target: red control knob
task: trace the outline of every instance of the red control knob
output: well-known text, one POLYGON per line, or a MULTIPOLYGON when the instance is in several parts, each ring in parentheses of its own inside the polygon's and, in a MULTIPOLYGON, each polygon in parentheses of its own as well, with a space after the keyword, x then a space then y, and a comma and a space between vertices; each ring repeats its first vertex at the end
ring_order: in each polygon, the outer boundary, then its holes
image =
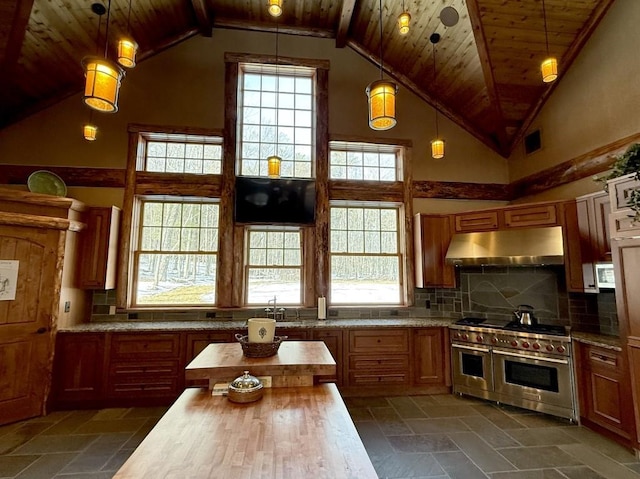
POLYGON ((529 348, 530 344, 526 341, 523 341, 522 343, 522 347, 525 348, 529 348))
POLYGON ((477 335, 476 338, 476 342, 483 342, 483 337, 481 335, 477 335))
POLYGON ((561 345, 556 348, 559 353, 564 353, 566 349, 565 348, 565 347, 561 345))
POLYGON ((469 338, 467 334, 462 334, 462 339, 466 341, 469 338))
POLYGON ((512 345, 510 346, 517 347, 518 343, 516 340, 512 340, 510 344, 512 345))
POLYGON ((539 343, 535 343, 532 345, 533 349, 538 350, 540 349, 540 345, 539 343))
POLYGON ((453 336, 454 336, 455 339, 459 339, 460 338, 460 334, 457 332, 455 332, 453 336))
POLYGON ((491 341, 493 344, 497 344, 498 343, 498 339, 497 337, 493 337, 491 340, 491 341))
POLYGON ((546 350, 550 352, 554 350, 554 349, 553 345, 550 344, 546 346, 546 350))

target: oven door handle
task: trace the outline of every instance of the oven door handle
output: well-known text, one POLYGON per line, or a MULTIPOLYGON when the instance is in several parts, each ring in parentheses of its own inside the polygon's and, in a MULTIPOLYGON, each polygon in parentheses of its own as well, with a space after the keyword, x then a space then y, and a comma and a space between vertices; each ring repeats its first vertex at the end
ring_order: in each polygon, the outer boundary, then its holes
POLYGON ((569 364, 569 360, 535 356, 519 353, 513 353, 494 349, 493 353, 498 355, 507 356, 518 358, 533 359, 545 362, 567 365, 569 364))
POLYGON ((452 348, 455 348, 468 350, 480 352, 490 352, 489 348, 480 347, 476 346, 469 346, 456 344, 452 344, 452 348))

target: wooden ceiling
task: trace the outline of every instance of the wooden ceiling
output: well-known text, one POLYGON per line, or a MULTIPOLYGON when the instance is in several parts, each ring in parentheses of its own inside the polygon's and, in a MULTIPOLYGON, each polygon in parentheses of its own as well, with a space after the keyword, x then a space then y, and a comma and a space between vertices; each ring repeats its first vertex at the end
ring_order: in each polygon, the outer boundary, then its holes
MULTIPOLYGON (((545 0, 548 50, 559 59, 560 77, 555 83, 543 84, 538 67, 547 53, 542 0, 382 0, 383 68, 404 88, 409 89, 500 154, 508 156, 517 142, 524 135, 546 99, 615 0, 545 0), (398 33, 397 18, 404 7, 412 16, 410 32, 404 36, 398 33), (444 7, 454 7, 459 14, 458 24, 449 27, 441 23, 440 14, 444 7), (429 38, 433 32, 441 35, 435 54, 435 69, 433 46, 429 38)), ((96 45, 98 18, 91 10, 92 0, 0 0, 0 129, 69 95, 80 92, 83 86, 82 58, 89 52, 102 53, 96 45)), ((131 0, 130 31, 140 46, 139 61, 196 34, 210 36, 216 27, 275 32, 275 23, 266 10, 267 0, 131 0)), ((336 48, 350 48, 379 66, 380 54, 380 0, 283 0, 283 13, 279 20, 279 31, 283 33, 335 39, 336 48)), ((126 32, 130 0, 111 0, 109 39, 126 32)), ((103 46, 105 15, 102 19, 103 46)))

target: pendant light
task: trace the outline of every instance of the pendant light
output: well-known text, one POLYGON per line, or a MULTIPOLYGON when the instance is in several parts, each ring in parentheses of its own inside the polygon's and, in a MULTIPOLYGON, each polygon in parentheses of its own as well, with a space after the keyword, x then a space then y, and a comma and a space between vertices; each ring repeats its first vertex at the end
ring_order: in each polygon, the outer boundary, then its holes
POLYGON ((93 120, 93 110, 90 110, 89 121, 83 125, 83 136, 85 140, 90 141, 96 141, 97 132, 98 128, 97 127, 92 120, 93 120))
POLYGON ((282 0, 268 0, 268 11, 271 16, 276 17, 280 16, 282 13, 282 0))
MULTIPOLYGON (((111 113, 115 113, 118 109, 117 101, 122 79, 124 75, 124 70, 117 64, 107 59, 108 43, 108 36, 111 0, 109 0, 107 11, 107 22, 105 36, 105 45, 104 58, 97 56, 92 56, 86 57, 81 61, 85 71, 85 87, 83 100, 89 107, 101 112, 111 113)), ((91 7, 93 12, 99 15, 104 14, 104 5, 95 2, 91 7)))
POLYGON ((130 37, 131 0, 129 0, 129 4, 127 20, 127 36, 121 38, 118 42, 118 54, 117 62, 122 66, 126 68, 132 68, 136 66, 136 56, 138 48, 138 44, 130 37))
POLYGON ((278 119, 279 115, 278 109, 279 107, 279 87, 278 64, 278 23, 276 19, 276 31, 275 52, 276 74, 276 85, 275 89, 276 99, 276 123, 275 127, 276 139, 275 153, 268 157, 267 160, 268 177, 273 178, 279 178, 280 176, 282 158, 278 155, 279 151, 279 135, 278 131, 279 123, 278 119))
MULTIPOLYGON (((445 145, 444 140, 440 138, 438 128, 438 103, 436 98, 435 101, 435 117, 436 137, 431 143, 432 157, 435 159, 440 159, 444 157, 445 151, 445 145)), ((435 86, 436 80, 436 45, 440 40, 440 36, 438 33, 434 33, 430 36, 430 40, 433 45, 433 62, 434 74, 433 83, 435 86)))
POLYGON ((558 62, 556 58, 550 55, 549 51, 549 47, 547 26, 546 17, 545 0, 542 0, 543 16, 545 36, 546 47, 547 57, 541 64, 541 71, 543 82, 547 83, 552 82, 557 79, 558 73, 558 62))
POLYGON ((399 15, 398 20, 399 33, 402 35, 406 35, 409 32, 410 26, 411 15, 407 12, 405 8, 405 4, 404 0, 403 0, 402 5, 402 13, 399 15))
POLYGON ((396 125, 395 100, 398 88, 394 82, 383 79, 383 47, 382 0, 379 1, 380 15, 379 21, 380 29, 380 79, 373 82, 367 86, 366 91, 368 99, 369 125, 371 129, 381 131, 391 129, 396 125))

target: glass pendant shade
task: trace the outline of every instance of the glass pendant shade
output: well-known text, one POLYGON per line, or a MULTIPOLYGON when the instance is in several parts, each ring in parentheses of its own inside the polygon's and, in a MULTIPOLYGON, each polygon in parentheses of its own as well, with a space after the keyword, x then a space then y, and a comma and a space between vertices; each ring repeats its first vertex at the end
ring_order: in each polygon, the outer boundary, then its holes
POLYGON ((138 48, 138 44, 131 39, 127 38, 123 38, 118 41, 117 62, 122 66, 128 68, 132 68, 136 66, 136 56, 138 48))
POLYGON ((124 70, 115 63, 105 58, 95 57, 87 57, 82 61, 85 71, 86 80, 83 100, 88 106, 100 112, 115 113, 118 109, 117 101, 122 79, 124 76, 124 70))
POLYGON ((409 31, 410 27, 409 26, 411 18, 410 14, 406 11, 402 13, 399 15, 398 20, 399 33, 403 35, 406 35, 409 31))
POLYGON ((397 124, 395 109, 396 103, 397 85, 393 82, 386 80, 378 80, 371 83, 366 89, 366 93, 368 97, 369 115, 369 126, 374 130, 387 130, 392 128, 397 124))
POLYGON ((278 156, 274 155, 267 158, 268 172, 268 177, 273 178, 279 178, 280 176, 281 163, 282 159, 278 156))
POLYGON ((280 16, 282 12, 282 0, 269 0, 268 3, 268 11, 271 16, 276 17, 280 16))
POLYGON ((444 140, 438 139, 436 139, 431 141, 432 158, 436 159, 440 159, 444 157, 445 145, 444 140))
POLYGON ((90 141, 94 141, 96 140, 97 130, 97 126, 88 123, 83 126, 83 135, 85 140, 90 141))
POLYGON ((557 78, 558 74, 558 63, 556 57, 549 57, 542 62, 541 66, 541 70, 543 82, 548 83, 553 81, 557 78))

